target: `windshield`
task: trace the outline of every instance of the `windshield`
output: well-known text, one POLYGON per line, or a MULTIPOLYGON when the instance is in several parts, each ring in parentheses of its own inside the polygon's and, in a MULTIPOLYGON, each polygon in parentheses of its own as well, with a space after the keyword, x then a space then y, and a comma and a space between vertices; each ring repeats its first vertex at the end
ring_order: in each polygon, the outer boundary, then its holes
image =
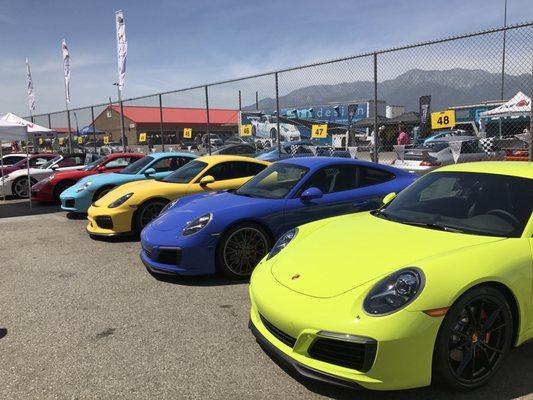
POLYGON ((235 194, 253 197, 273 199, 280 199, 285 197, 298 183, 306 173, 308 169, 300 166, 280 163, 276 163, 267 168, 246 183, 233 193, 235 194))
POLYGON ((166 177, 162 179, 163 182, 176 183, 188 183, 202 171, 207 165, 207 163, 200 161, 193 160, 189 162, 183 166, 179 168, 166 177))
POLYGON ((81 170, 82 171, 88 171, 92 170, 98 166, 102 161, 105 157, 100 157, 94 161, 84 166, 81 170))
POLYGON ((494 174, 461 172, 436 172, 424 176, 398 195, 396 199, 386 207, 374 214, 377 216, 407 224, 419 225, 424 227, 462 233, 502 237, 520 237, 533 211, 533 179, 494 174))
POLYGON ((61 160, 63 158, 60 156, 58 156, 43 164, 39 167, 37 168, 43 169, 47 169, 51 167, 53 165, 61 160))
POLYGON ((116 173, 123 174, 137 174, 154 160, 154 158, 150 156, 146 156, 134 162, 125 168, 118 172, 116 173))

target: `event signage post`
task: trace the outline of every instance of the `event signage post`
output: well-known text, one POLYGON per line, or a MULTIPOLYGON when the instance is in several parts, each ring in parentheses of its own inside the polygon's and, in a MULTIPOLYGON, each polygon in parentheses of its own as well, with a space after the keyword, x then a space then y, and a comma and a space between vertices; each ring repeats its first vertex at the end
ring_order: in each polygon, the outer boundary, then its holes
POLYGON ((420 117, 419 124, 420 130, 419 135, 423 138, 427 137, 431 129, 430 126, 431 102, 431 98, 430 94, 425 96, 421 96, 419 100, 419 119, 420 117))

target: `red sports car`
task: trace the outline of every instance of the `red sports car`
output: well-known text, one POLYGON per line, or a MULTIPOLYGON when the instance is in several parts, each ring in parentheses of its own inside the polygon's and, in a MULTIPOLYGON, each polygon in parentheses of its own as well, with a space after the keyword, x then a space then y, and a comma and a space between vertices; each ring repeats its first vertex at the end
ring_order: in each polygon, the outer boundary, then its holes
POLYGON ((53 174, 49 177, 36 183, 31 189, 31 197, 33 201, 44 203, 54 202, 59 203, 59 197, 62 192, 74 184, 79 180, 87 176, 102 173, 115 172, 119 171, 133 162, 145 156, 144 154, 138 153, 113 153, 106 156, 102 157, 78 170, 72 170, 57 172, 53 174))

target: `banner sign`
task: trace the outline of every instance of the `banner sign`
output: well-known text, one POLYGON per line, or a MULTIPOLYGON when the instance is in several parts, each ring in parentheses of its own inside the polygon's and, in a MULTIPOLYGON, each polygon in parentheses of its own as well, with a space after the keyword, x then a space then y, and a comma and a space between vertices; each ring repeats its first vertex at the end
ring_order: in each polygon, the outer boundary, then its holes
POLYGON ((59 145, 63 145, 64 143, 64 138, 60 137, 62 138, 58 138, 58 141, 59 145))
POLYGON ((105 145, 109 144, 109 136, 104 136, 103 139, 103 141, 105 145))
POLYGON ((252 124, 242 124, 241 127, 240 135, 241 137, 245 137, 252 136, 252 124))
POLYGON ((61 44, 63 60, 64 72, 65 90, 65 94, 66 102, 70 104, 70 91, 69 87, 70 77, 70 56, 68 48, 65 39, 62 39, 62 44, 61 44))
POLYGON ((81 136, 77 138, 77 143, 79 144, 83 144, 83 139, 81 136))
POLYGON ((350 124, 354 121, 354 117, 358 116, 357 115, 358 108, 358 104, 349 104, 348 107, 348 125, 352 125, 350 124))
POLYGON ((419 115, 420 137, 425 137, 429 135, 430 129, 431 100, 431 95, 428 95, 419 97, 419 115))
POLYGON ((328 125, 326 124, 312 124, 311 138, 326 138, 327 136, 328 125))
POLYGON ((26 57, 27 77, 27 88, 28 104, 30 112, 35 110, 35 97, 33 83, 30 68, 28 59, 26 57))
POLYGON ((124 16, 122 10, 120 10, 115 12, 116 24, 117 48, 118 74, 118 87, 121 92, 124 86, 126 69, 127 45, 125 26, 124 16))
POLYGON ((183 137, 189 139, 193 138, 192 137, 192 128, 184 128, 183 131, 183 137))
POLYGON ((147 133, 145 132, 141 132, 139 135, 139 142, 146 142, 147 137, 147 133))
POLYGON ((454 128, 455 124, 455 110, 447 110, 449 111, 444 111, 431 113, 431 125, 432 129, 454 128))

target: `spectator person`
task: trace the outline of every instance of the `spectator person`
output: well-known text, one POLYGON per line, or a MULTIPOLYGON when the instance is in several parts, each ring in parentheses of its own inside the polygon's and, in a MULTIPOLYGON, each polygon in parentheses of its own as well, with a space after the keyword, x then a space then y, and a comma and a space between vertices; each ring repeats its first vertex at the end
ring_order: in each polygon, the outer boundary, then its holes
POLYGON ((405 126, 402 124, 400 124, 398 129, 399 133, 397 139, 397 145, 408 145, 410 142, 410 138, 408 134, 405 130, 405 126))

